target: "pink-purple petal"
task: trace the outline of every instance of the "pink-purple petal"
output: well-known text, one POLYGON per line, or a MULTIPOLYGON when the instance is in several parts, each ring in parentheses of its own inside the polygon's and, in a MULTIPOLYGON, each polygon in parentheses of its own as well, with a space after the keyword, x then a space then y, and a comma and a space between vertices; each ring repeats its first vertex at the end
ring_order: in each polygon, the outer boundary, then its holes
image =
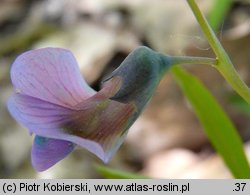
POLYGON ((136 108, 132 102, 126 104, 108 99, 115 95, 119 90, 122 84, 122 78, 118 76, 112 78, 105 83, 103 88, 97 93, 88 86, 81 76, 73 55, 67 50, 48 48, 27 52, 18 57, 14 63, 11 70, 11 78, 15 88, 16 93, 9 98, 8 104, 8 108, 10 112, 16 120, 27 127, 31 133, 37 134, 32 150, 32 162, 37 170, 45 170, 66 156, 71 150, 69 146, 75 144, 83 147, 97 156, 105 162, 108 162, 114 153, 119 147, 123 141, 128 129, 134 120, 137 112, 136 108))
POLYGON ((11 79, 16 91, 21 93, 27 95, 60 105, 69 107, 73 106, 94 94, 96 92, 90 88, 83 78, 80 72, 79 68, 75 59, 71 52, 67 50, 58 48, 44 48, 26 52, 19 56, 14 62, 11 69, 11 79))
POLYGON ((73 149, 75 144, 85 148, 89 151, 93 153, 105 162, 108 162, 124 140, 128 129, 140 114, 151 97, 164 73, 171 65, 170 61, 163 62, 162 55, 145 47, 140 47, 132 52, 116 70, 106 79, 103 87, 98 93, 90 88, 82 77, 76 61, 74 57, 70 51, 64 49, 54 48, 47 48, 29 51, 19 56, 12 65, 11 72, 11 79, 15 89, 14 95, 11 96, 8 102, 8 109, 15 119, 29 129, 31 134, 34 133, 36 135, 32 149, 32 164, 39 171, 45 170, 52 166, 70 153, 73 149))
POLYGON ((68 154, 72 152, 75 146, 73 143, 67 141, 54 139, 39 136, 35 136, 35 137, 32 148, 31 157, 32 164, 34 168, 38 171, 43 171, 49 168, 67 156, 68 154))
POLYGON ((9 111, 16 120, 27 127, 32 131, 36 129, 46 129, 57 128, 59 125, 68 120, 68 117, 72 111, 71 109, 58 105, 44 101, 40 99, 20 94, 14 94, 9 98, 8 103, 8 109, 9 111))
MULTIPOLYGON (((89 151, 97 155, 99 158, 104 159, 104 152, 101 146, 97 142, 90 140, 71 134, 62 128, 62 124, 68 123, 71 119, 68 114, 73 111, 68 108, 54 104, 35 98, 25 95, 17 94, 13 94, 9 99, 8 104, 8 108, 13 117, 21 124, 25 125, 30 131, 30 133, 38 135, 49 138, 57 139, 62 140, 69 141, 79 145, 85 148, 89 151)), ((81 119, 84 121, 84 118, 81 119)), ((88 112, 85 114, 89 114, 88 112)))
POLYGON ((20 123, 26 126, 30 131, 30 133, 44 137, 68 141, 78 145, 93 153, 105 162, 109 161, 113 154, 117 150, 124 139, 131 115, 135 110, 133 105, 120 103, 107 99, 106 96, 109 90, 114 91, 114 87, 107 86, 107 88, 102 90, 90 98, 82 102, 81 105, 77 105, 75 109, 71 109, 35 98, 25 95, 19 94, 15 94, 10 97, 8 103, 8 108, 13 117, 20 123))

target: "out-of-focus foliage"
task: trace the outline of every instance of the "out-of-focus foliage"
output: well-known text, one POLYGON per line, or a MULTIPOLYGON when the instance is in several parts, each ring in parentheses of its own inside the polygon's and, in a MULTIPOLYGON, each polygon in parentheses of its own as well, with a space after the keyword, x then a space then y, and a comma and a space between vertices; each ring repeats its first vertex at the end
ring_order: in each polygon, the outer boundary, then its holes
POLYGON ((97 165, 96 168, 97 171, 104 177, 108 179, 144 179, 149 178, 141 175, 131 173, 124 171, 122 171, 115 169, 100 165, 97 165))
POLYGON ((229 103, 230 103, 235 106, 238 110, 244 113, 249 116, 250 116, 250 105, 239 96, 237 95, 231 95, 233 96, 229 97, 229 103))
POLYGON ((211 94, 199 80, 194 76, 182 69, 175 66, 172 71, 175 79, 181 88, 183 92, 190 102, 194 111, 199 119, 209 139, 216 150, 222 157, 234 176, 237 178, 250 178, 250 170, 248 162, 243 149, 243 145, 241 140, 234 126, 231 121, 211 94))
POLYGON ((31 44, 45 35, 56 31, 56 28, 51 25, 45 24, 46 23, 43 23, 35 25, 31 28, 25 28, 11 35, 2 37, 0 39, 1 44, 0 47, 0 55, 5 55, 10 53, 17 52, 17 53, 28 47, 31 44))
POLYGON ((223 22, 223 21, 231 6, 232 6, 233 0, 213 0, 213 6, 209 14, 208 19, 211 26, 216 32, 218 31, 220 26, 223 22))

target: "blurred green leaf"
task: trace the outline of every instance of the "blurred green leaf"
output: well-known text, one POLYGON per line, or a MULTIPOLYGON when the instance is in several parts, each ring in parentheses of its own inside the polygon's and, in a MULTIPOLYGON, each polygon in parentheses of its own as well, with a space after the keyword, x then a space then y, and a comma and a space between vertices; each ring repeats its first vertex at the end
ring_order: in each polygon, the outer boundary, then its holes
POLYGON ((229 103, 230 103, 238 110, 246 115, 250 116, 250 104, 249 104, 240 97, 240 96, 236 94, 229 97, 229 103))
POLYGON ((9 35, 4 37, 0 37, 0 55, 7 55, 14 52, 18 53, 19 52, 28 47, 33 43, 41 38, 45 36, 60 31, 55 26, 45 23, 37 23, 37 24, 29 26, 29 28, 23 28, 16 31, 9 35))
POLYGON ((104 166, 100 165, 99 165, 94 166, 96 167, 97 172, 101 174, 104 177, 108 179, 146 179, 148 178, 144 176, 131 173, 129 173, 127 172, 114 169, 104 166))
POLYGON ((235 178, 250 178, 250 168, 246 157, 244 151, 243 144, 239 135, 233 124, 209 91, 206 88, 197 78, 183 69, 179 67, 173 67, 172 72, 175 79, 185 95, 188 99, 191 104, 193 109, 200 121, 203 127, 208 138, 216 150, 222 157, 224 161, 228 167, 231 171, 235 178))
POLYGON ((209 22, 213 30, 217 32, 218 31, 220 26, 225 18, 228 12, 232 5, 233 1, 234 0, 213 0, 213 6, 209 14, 208 19, 209 22))

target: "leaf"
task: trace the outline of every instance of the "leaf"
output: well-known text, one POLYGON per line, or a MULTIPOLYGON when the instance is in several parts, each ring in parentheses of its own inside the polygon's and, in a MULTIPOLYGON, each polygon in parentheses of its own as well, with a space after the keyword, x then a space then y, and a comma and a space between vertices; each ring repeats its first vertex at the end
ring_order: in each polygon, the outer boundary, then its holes
POLYGON ((213 146, 216 150, 221 156, 235 178, 250 178, 250 168, 246 156, 244 152, 243 144, 239 135, 236 129, 229 118, 212 95, 200 81, 194 76, 179 67, 172 68, 172 73, 175 79, 185 95, 188 99, 191 104, 193 109, 200 121, 208 138, 213 146))
POLYGON ((232 95, 231 95, 228 100, 235 108, 236 109, 244 114, 248 116, 250 116, 250 104, 249 104, 241 98, 241 97, 236 94, 232 95))
POLYGON ((234 1, 232 0, 213 0, 213 6, 209 14, 208 19, 209 22, 212 28, 216 31, 218 31, 220 26, 225 18, 234 1))
POLYGON ((96 167, 97 172, 98 172, 103 176, 108 179, 148 179, 148 178, 144 176, 131 173, 127 172, 114 169, 104 166, 100 165, 99 165, 94 166, 96 167))

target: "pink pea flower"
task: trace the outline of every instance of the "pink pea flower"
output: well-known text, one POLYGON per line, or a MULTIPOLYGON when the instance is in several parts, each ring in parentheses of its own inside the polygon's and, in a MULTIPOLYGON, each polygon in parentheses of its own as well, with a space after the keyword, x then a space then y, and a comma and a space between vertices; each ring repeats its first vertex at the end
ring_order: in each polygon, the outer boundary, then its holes
POLYGON ((20 123, 29 129, 30 134, 35 135, 31 153, 31 158, 32 164, 37 171, 43 171, 49 168, 64 158, 73 151, 76 145, 80 146, 93 153, 103 161, 108 162, 121 145, 125 138, 128 129, 133 123, 139 115, 152 95, 162 76, 164 71, 168 70, 169 64, 163 63, 160 55, 145 47, 139 47, 130 54, 120 66, 105 81, 101 90, 97 92, 90 87, 83 78, 78 67, 76 60, 70 51, 58 48, 46 48, 28 51, 20 55, 14 62, 11 68, 11 78, 14 88, 14 93, 9 99, 8 104, 8 108, 12 116, 20 123))

